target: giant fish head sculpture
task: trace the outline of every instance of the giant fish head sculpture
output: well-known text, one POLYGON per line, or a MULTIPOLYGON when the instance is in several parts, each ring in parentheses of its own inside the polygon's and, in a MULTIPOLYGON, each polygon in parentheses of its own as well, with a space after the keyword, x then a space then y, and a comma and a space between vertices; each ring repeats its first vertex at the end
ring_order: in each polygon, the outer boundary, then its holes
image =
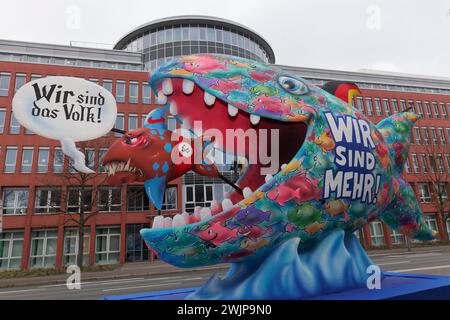
POLYGON ((113 185, 119 185, 125 183, 144 182, 145 189, 150 201, 154 204, 157 209, 161 209, 167 183, 183 175, 191 170, 203 175, 213 177, 220 176, 217 167, 207 158, 209 149, 214 141, 214 137, 198 137, 194 139, 167 130, 167 107, 157 108, 151 111, 144 120, 144 127, 126 133, 119 139, 114 142, 102 159, 108 173, 107 182, 113 185))
MULTIPOLYGON (((215 205, 211 216, 206 215, 203 220, 193 223, 189 216, 175 217, 176 226, 158 224, 154 228, 141 230, 144 240, 164 261, 180 267, 188 267, 229 262, 242 262, 261 261, 279 246, 293 238, 299 239, 298 251, 306 250, 338 229, 350 234, 377 217, 393 228, 418 239, 432 239, 432 232, 425 224, 413 192, 401 174, 409 147, 410 129, 418 117, 410 112, 403 112, 382 121, 376 126, 350 104, 294 74, 254 61, 219 55, 195 55, 176 59, 160 67, 151 77, 151 86, 161 101, 167 100, 169 111, 186 126, 194 126, 194 121, 201 121, 202 130, 214 129, 223 135, 224 140, 216 139, 216 147, 249 158, 260 148, 266 148, 269 154, 279 153, 279 160, 273 173, 267 174, 268 163, 259 158, 249 164, 246 174, 237 182, 246 191, 243 196, 237 192, 229 194, 222 205, 215 205), (246 139, 238 140, 248 132, 256 133, 257 142, 246 139), (229 149, 229 139, 239 142, 237 148, 229 149), (262 138, 266 132, 277 132, 268 139, 262 138), (227 129, 235 133, 230 139, 227 129)), ((339 96, 346 100, 356 89, 352 87, 339 96)), ((144 166, 152 166, 148 160, 144 166)))

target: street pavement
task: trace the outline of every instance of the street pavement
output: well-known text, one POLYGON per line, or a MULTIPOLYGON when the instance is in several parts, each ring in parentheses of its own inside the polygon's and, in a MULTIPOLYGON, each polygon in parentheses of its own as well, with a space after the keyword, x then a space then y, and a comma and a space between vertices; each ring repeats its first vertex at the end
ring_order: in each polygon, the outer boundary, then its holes
MULTIPOLYGON (((228 267, 224 265, 194 269, 178 269, 158 261, 152 265, 145 263, 127 264, 119 271, 98 272, 96 278, 92 277, 93 272, 86 275, 81 274, 81 290, 69 290, 65 283, 44 284, 45 277, 36 277, 40 280, 33 285, 23 285, 0 289, 0 299, 4 300, 43 299, 75 299, 86 300, 99 299, 105 296, 129 294, 200 286, 215 273, 222 277, 226 272, 228 267)), ((443 275, 450 275, 450 246, 435 246, 422 248, 414 248, 412 252, 407 252, 406 249, 369 251, 369 255, 376 264, 386 271, 443 275)), ((60 279, 55 279, 50 281, 61 282, 69 275, 59 275, 60 279)))

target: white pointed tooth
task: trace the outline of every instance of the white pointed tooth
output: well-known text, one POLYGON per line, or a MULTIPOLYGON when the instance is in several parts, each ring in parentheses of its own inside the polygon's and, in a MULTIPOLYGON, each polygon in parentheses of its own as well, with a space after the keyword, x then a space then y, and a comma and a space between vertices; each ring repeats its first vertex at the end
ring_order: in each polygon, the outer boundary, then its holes
POLYGON ((185 212, 184 212, 181 214, 184 219, 185 219, 185 223, 188 224, 189 222, 189 213, 185 212))
POLYGON ((234 206, 233 205, 233 204, 231 200, 229 199, 224 199, 222 202, 222 207, 224 211, 225 211, 229 209, 234 206))
POLYGON ((200 216, 201 220, 203 220, 207 219, 211 217, 211 210, 212 209, 204 207, 206 208, 202 208, 200 212, 200 216))
POLYGON ((213 106, 216 100, 216 97, 205 91, 204 96, 204 100, 205 104, 209 106, 213 106))
POLYGON ((281 170, 284 170, 286 168, 287 164, 283 164, 281 167, 281 170))
POLYGON ((165 219, 164 217, 163 224, 164 228, 172 228, 173 222, 171 217, 166 217, 165 219))
POLYGON ((243 190, 243 194, 244 198, 247 198, 251 196, 253 192, 252 191, 249 187, 245 187, 243 190))
POLYGON ((174 216, 173 221, 173 227, 178 227, 186 225, 186 219, 183 215, 179 214, 178 214, 174 216))
POLYGON ((194 208, 194 216, 200 219, 201 218, 200 216, 200 212, 202 208, 203 207, 197 206, 194 208))
POLYGON ((170 79, 164 79, 162 83, 162 89, 163 93, 167 96, 167 95, 171 95, 173 93, 173 89, 172 80, 170 79))
POLYGON ((130 171, 130 158, 129 158, 124 168, 125 171, 130 171))
POLYGON ((191 94, 193 92, 195 84, 193 81, 186 79, 184 79, 182 85, 182 87, 183 93, 187 94, 191 94))
POLYGON ((267 174, 265 177, 265 181, 266 183, 270 181, 273 177, 271 174, 267 174))
POLYGON ((167 96, 161 91, 159 92, 158 93, 158 103, 161 104, 166 104, 167 102, 167 96))
POLYGON ((171 115, 177 115, 177 106, 175 102, 173 101, 171 101, 169 111, 171 115))
POLYGON ((260 121, 260 116, 252 114, 250 116, 250 121, 253 125, 257 125, 260 121))
POLYGON ((229 115, 233 117, 237 115, 239 110, 237 110, 239 109, 230 104, 228 104, 228 111, 229 115))
POLYGON ((164 224, 163 220, 164 220, 163 216, 156 216, 153 221, 153 223, 152 228, 154 229, 158 229, 163 228, 163 224, 164 224))

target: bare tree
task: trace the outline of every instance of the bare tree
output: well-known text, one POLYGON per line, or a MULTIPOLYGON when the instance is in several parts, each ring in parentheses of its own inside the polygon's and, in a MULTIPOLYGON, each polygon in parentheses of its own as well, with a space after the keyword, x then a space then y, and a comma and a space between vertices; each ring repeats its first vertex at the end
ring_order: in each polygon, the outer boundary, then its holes
POLYGON ((62 192, 61 202, 65 204, 60 207, 56 204, 58 210, 65 218, 64 224, 72 223, 75 224, 78 232, 78 252, 76 262, 77 266, 82 267, 83 263, 84 241, 85 229, 89 221, 96 215, 101 212, 103 203, 99 203, 101 192, 101 188, 104 187, 107 176, 101 169, 101 159, 95 159, 95 155, 99 153, 100 148, 105 148, 109 145, 107 136, 96 140, 78 143, 77 148, 84 153, 86 165, 92 169, 95 173, 86 174, 75 170, 73 162, 70 158, 64 156, 62 152, 55 153, 56 160, 64 164, 61 172, 52 176, 52 184, 47 180, 46 186, 50 187, 61 186, 67 186, 67 192, 62 192))
POLYGON ((432 184, 432 195, 434 195, 437 201, 433 203, 442 222, 443 227, 440 231, 441 235, 445 240, 449 240, 447 232, 448 229, 446 220, 450 218, 450 203, 448 199, 448 184, 450 180, 450 163, 444 158, 450 154, 450 144, 441 143, 445 141, 433 134, 431 141, 431 143, 426 145, 425 148, 430 166, 426 173, 427 177, 432 184), (446 165, 443 164, 447 161, 446 165))

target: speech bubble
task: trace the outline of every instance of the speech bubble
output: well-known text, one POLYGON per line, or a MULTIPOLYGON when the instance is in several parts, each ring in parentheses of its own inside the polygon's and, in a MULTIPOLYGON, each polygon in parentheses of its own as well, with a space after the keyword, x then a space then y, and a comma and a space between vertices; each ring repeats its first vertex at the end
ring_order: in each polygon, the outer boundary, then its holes
POLYGON ((77 149, 75 142, 91 140, 101 137, 110 131, 115 124, 117 113, 117 106, 114 96, 106 89, 92 82, 79 78, 55 76, 38 79, 30 82, 21 87, 16 93, 12 102, 12 107, 15 117, 20 124, 37 134, 50 139, 60 140, 63 153, 73 159, 75 169, 84 173, 94 173, 91 169, 85 166, 85 155, 77 149))

